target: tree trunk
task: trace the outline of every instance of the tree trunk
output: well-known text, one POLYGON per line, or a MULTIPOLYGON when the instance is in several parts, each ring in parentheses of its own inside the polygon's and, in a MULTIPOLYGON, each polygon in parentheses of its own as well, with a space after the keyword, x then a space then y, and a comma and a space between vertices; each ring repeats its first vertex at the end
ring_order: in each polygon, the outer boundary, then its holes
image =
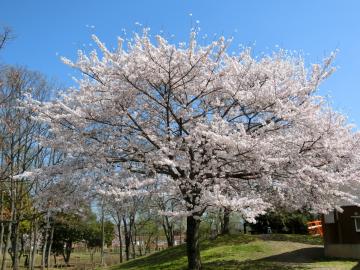
POLYGON ((1 219, 2 220, 0 226, 1 224, 0 239, 0 255, 2 255, 3 251, 3 247, 4 249, 3 244, 4 234, 5 228, 2 216, 1 219))
POLYGON ((30 263, 29 268, 30 266, 30 270, 34 270, 35 260, 36 253, 37 249, 37 245, 38 229, 38 224, 36 218, 33 223, 33 240, 31 244, 30 263))
POLYGON ((221 230, 221 234, 224 235, 229 234, 230 230, 230 225, 229 227, 230 219, 230 215, 231 211, 227 209, 224 209, 223 218, 223 220, 221 230))
POLYGON ((16 222, 13 225, 13 241, 12 245, 13 259, 13 270, 18 270, 19 268, 19 231, 19 225, 18 221, 14 221, 16 222))
POLYGON ((123 216, 124 231, 125 245, 125 249, 126 261, 129 261, 130 255, 130 247, 131 239, 129 230, 127 224, 125 216, 124 218, 123 216))
POLYGON ((22 257, 26 255, 24 255, 25 249, 25 235, 21 233, 20 236, 20 245, 21 243, 20 247, 22 248, 20 248, 18 258, 19 256, 19 264, 20 262, 22 257))
POLYGON ((135 259, 136 257, 136 247, 135 249, 136 244, 137 232, 135 222, 135 215, 131 214, 130 217, 129 228, 130 234, 130 238, 132 250, 132 259, 135 259), (134 241, 135 239, 135 243, 134 241))
POLYGON ((179 245, 183 244, 182 243, 182 232, 183 234, 182 230, 183 226, 182 228, 183 219, 181 217, 180 221, 179 234, 180 232, 179 239, 179 245))
POLYGON ((244 222, 244 226, 243 224, 244 228, 244 234, 247 234, 247 222, 244 222))
POLYGON ((187 249, 188 265, 188 269, 191 270, 200 270, 201 268, 200 248, 199 243, 199 235, 200 221, 199 217, 189 216, 187 218, 186 245, 187 249))
POLYGON ((1 226, 0 239, 0 256, 3 252, 3 241, 5 228, 4 223, 3 211, 4 207, 4 195, 2 190, 1 192, 1 200, 0 217, 1 221, 0 226, 1 226))
POLYGON ((158 243, 159 241, 159 237, 157 233, 155 241, 155 251, 158 251, 159 249, 158 243))
POLYGON ((6 261, 8 250, 10 246, 11 240, 11 228, 12 226, 11 221, 9 221, 8 226, 8 230, 6 242, 5 244, 5 248, 2 259, 1 270, 5 270, 6 268, 6 261))
POLYGON ((45 227, 45 232, 44 243, 42 252, 41 269, 42 270, 44 270, 45 266, 46 256, 47 247, 48 243, 48 229, 49 223, 49 219, 47 216, 47 223, 45 227))
MULTIPOLYGON (((139 245, 138 244, 139 256, 142 256, 142 239, 139 235, 138 237, 139 245)), ((137 240, 135 237, 135 242, 137 246, 137 240)))
POLYGON ((132 252, 132 259, 135 259, 136 257, 136 252, 135 248, 136 242, 136 234, 131 233, 130 235, 130 239, 132 252), (135 241, 134 243, 134 239, 135 237, 135 241))
POLYGON ((70 258, 72 250, 72 242, 70 241, 68 242, 66 242, 65 247, 64 259, 66 266, 70 266, 70 258))
POLYGON ((31 221, 30 230, 29 241, 28 258, 28 264, 26 268, 28 270, 30 270, 31 256, 33 239, 34 235, 33 236, 34 226, 33 221, 31 221))
POLYGON ((124 262, 123 261, 122 252, 123 254, 122 248, 122 244, 121 229, 121 225, 119 217, 118 219, 117 226, 118 232, 119 248, 119 255, 120 263, 124 262))
POLYGON ((104 230, 104 207, 102 202, 101 215, 101 260, 100 265, 103 266, 105 265, 104 256, 105 237, 104 230))
POLYGON ((93 270, 95 268, 94 259, 95 248, 91 248, 90 251, 90 260, 92 268, 93 270))
POLYGON ((51 252, 52 248, 53 241, 54 229, 54 224, 51 229, 50 240, 47 254, 46 261, 46 265, 47 269, 49 269, 50 261, 51 252))
POLYGON ((28 249, 26 253, 28 254, 27 259, 27 264, 25 268, 27 269, 25 270, 30 270, 31 256, 31 249, 33 241, 33 223, 31 222, 30 228, 29 241, 29 245, 28 249))
POLYGON ((174 235, 173 224, 170 222, 168 217, 166 216, 164 216, 162 222, 163 229, 167 240, 167 243, 168 247, 173 247, 174 245, 174 235))

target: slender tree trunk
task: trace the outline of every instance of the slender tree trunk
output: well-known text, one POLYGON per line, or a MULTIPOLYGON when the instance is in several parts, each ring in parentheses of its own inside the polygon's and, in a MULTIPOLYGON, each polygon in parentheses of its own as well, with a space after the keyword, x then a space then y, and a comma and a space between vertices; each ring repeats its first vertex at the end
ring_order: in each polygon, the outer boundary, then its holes
MULTIPOLYGON (((14 180, 13 175, 20 172, 20 153, 19 149, 21 149, 21 143, 19 139, 18 146, 13 150, 10 151, 14 153, 12 156, 11 163, 11 181, 13 186, 12 190, 13 190, 11 199, 14 203, 13 202, 14 207, 14 211, 12 221, 13 219, 12 242, 12 252, 13 266, 13 270, 19 270, 19 234, 20 232, 19 227, 19 223, 21 219, 20 213, 20 209, 22 208, 21 202, 22 190, 22 185, 18 180, 14 180), (20 205, 17 204, 20 202, 20 205)), ((18 130, 19 134, 20 136, 20 130, 18 130)))
POLYGON ((129 228, 128 228, 125 216, 123 216, 124 231, 125 245, 125 249, 126 261, 129 261, 130 255, 130 244, 131 242, 129 228))
POLYGON ((4 248, 3 244, 4 236, 5 228, 3 220, 3 217, 1 217, 0 232, 0 257, 3 253, 3 248, 4 248))
POLYGON ((181 217, 180 221, 179 232, 180 233, 179 240, 179 245, 183 244, 182 243, 182 230, 183 226, 182 228, 182 223, 183 221, 181 217))
POLYGON ((247 234, 247 224, 249 223, 246 222, 245 221, 243 226, 244 228, 244 234, 247 234))
POLYGON ((130 239, 132 251, 132 259, 135 259, 136 257, 136 252, 135 248, 136 242, 136 234, 132 234, 131 232, 130 237, 130 239), (135 238, 135 243, 134 241, 135 238))
POLYGON ((48 234, 48 229, 49 221, 47 216, 47 222, 45 230, 44 244, 43 246, 42 255, 41 266, 41 270, 44 270, 45 268, 46 252, 47 251, 48 239, 49 235, 48 234))
POLYGON ((227 209, 224 209, 223 216, 223 220, 221 229, 221 233, 222 235, 229 234, 230 232, 230 215, 231 211, 227 209))
POLYGON ((4 193, 5 192, 1 191, 1 200, 0 217, 1 221, 0 226, 1 226, 0 237, 0 256, 2 255, 3 251, 3 247, 4 231, 5 231, 3 211, 4 209, 4 193))
POLYGON ((13 225, 13 239, 12 244, 13 262, 13 270, 18 270, 19 268, 19 230, 19 225, 18 221, 15 221, 13 225))
POLYGON ((158 251, 159 249, 159 244, 158 246, 159 241, 159 237, 157 233, 155 241, 155 251, 158 251))
MULTIPOLYGON (((142 239, 139 235, 138 237, 139 245, 138 244, 139 256, 142 256, 142 239)), ((137 246, 137 242, 135 237, 135 242, 137 246)))
POLYGON ((33 224, 33 238, 31 243, 30 266, 29 264, 30 270, 34 270, 35 260, 36 253, 37 249, 37 245, 38 229, 38 224, 36 219, 34 219, 33 224))
MULTIPOLYGON (((21 243, 20 247, 21 247, 19 251, 19 264, 21 259, 24 256, 25 244, 24 234, 21 234, 20 237, 20 245, 21 243)), ((28 265, 28 262, 27 263, 28 265)))
MULTIPOLYGON (((11 213, 8 225, 8 233, 6 242, 5 247, 5 251, 3 255, 3 259, 2 263, 1 270, 5 270, 6 268, 6 260, 7 254, 11 244, 11 240, 13 223, 15 218, 15 198, 14 183, 12 175, 13 169, 13 165, 11 165, 10 187, 10 191, 11 209, 11 213)), ((13 266, 14 264, 14 259, 13 261, 13 266)))
POLYGON ((47 269, 49 269, 50 261, 52 246, 53 241, 54 229, 54 224, 51 229, 50 239, 49 246, 46 259, 46 263, 47 269))
POLYGON ((11 228, 12 226, 11 221, 9 221, 8 226, 8 230, 7 237, 5 245, 5 248, 2 259, 1 270, 5 270, 6 268, 6 262, 9 246, 10 248, 11 238, 11 228))
POLYGON ((199 236, 200 220, 198 217, 188 216, 187 219, 186 243, 187 249, 188 265, 188 269, 191 270, 200 270, 201 268, 200 248, 199 243, 199 236))
POLYGON ((103 266, 105 265, 104 256, 105 237, 104 232, 104 206, 102 202, 102 206, 101 211, 102 211, 101 216, 101 263, 100 261, 101 266, 103 266))
POLYGON ((70 266, 70 258, 72 250, 72 242, 70 241, 68 242, 66 242, 65 247, 64 259, 66 266, 70 266))
POLYGON ((123 261, 122 252, 123 254, 122 248, 122 244, 121 229, 121 225, 119 216, 118 214, 118 219, 117 226, 118 232, 119 248, 119 260, 121 264, 123 261))
POLYGON ((94 260, 94 254, 95 250, 96 249, 92 248, 90 250, 90 259, 92 267, 93 269, 95 267, 94 260))
MULTIPOLYGON (((19 248, 18 244, 19 240, 19 222, 20 218, 19 214, 17 210, 18 205, 17 204, 18 196, 21 197, 21 189, 19 192, 19 181, 14 179, 13 177, 16 172, 15 170, 17 166, 17 171, 19 171, 19 157, 20 151, 16 154, 14 150, 15 145, 14 136, 11 137, 10 158, 11 162, 10 167, 10 176, 11 190, 10 194, 11 204, 11 221, 12 225, 11 236, 11 248, 12 266, 13 270, 19 270, 19 257, 18 259, 19 248), (16 162, 16 165, 13 163, 16 162)), ((21 210, 21 205, 19 207, 21 210)))
POLYGON ((169 248, 170 247, 174 246, 174 235, 173 224, 170 222, 168 217, 166 216, 164 216, 162 222, 163 229, 167 240, 167 244, 169 248))
POLYGON ((131 214, 130 217, 129 232, 130 230, 130 238, 132 249, 132 259, 135 259, 136 257, 136 250, 135 248, 136 244, 137 232, 135 222, 135 215, 131 214), (135 239, 135 243, 134 241, 135 239))
POLYGON ((30 227, 29 245, 28 256, 28 263, 26 269, 30 270, 31 256, 32 250, 32 246, 34 234, 34 224, 32 220, 30 227))

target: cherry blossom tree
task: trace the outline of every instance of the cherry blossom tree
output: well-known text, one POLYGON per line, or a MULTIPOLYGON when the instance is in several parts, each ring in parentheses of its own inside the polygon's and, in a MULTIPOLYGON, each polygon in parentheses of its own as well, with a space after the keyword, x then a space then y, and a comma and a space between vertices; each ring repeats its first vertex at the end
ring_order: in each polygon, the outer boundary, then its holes
POLYGON ((320 213, 339 207, 339 202, 343 200, 354 203, 356 198, 349 192, 342 191, 346 186, 358 184, 359 175, 359 136, 347 122, 344 116, 332 110, 326 100, 316 94, 319 84, 333 72, 331 64, 335 55, 331 54, 322 64, 315 64, 308 68, 302 57, 282 50, 259 58, 253 57, 250 48, 244 48, 236 57, 227 53, 229 41, 221 38, 205 46, 197 44, 196 33, 191 33, 189 43, 172 44, 160 36, 155 36, 156 42, 145 30, 143 35, 135 35, 134 39, 125 46, 120 38, 118 48, 111 52, 96 36, 92 37, 101 50, 100 55, 95 51, 87 55, 80 51, 76 63, 64 58, 65 63, 85 74, 78 82, 80 87, 70 89, 52 102, 39 102, 28 97, 26 104, 36 113, 36 120, 48 123, 52 137, 42 139, 42 144, 67 154, 63 163, 32 173, 32 177, 47 177, 54 174, 69 175, 95 186, 100 190, 113 198, 143 194, 146 186, 160 179, 165 183, 156 192, 179 199, 181 207, 177 207, 177 211, 162 213, 168 215, 183 215, 187 217, 187 252, 189 269, 200 269, 199 228, 202 214, 208 209, 223 208, 241 213, 247 221, 253 221, 257 215, 265 213, 269 209, 279 206, 295 210, 302 209, 320 213))

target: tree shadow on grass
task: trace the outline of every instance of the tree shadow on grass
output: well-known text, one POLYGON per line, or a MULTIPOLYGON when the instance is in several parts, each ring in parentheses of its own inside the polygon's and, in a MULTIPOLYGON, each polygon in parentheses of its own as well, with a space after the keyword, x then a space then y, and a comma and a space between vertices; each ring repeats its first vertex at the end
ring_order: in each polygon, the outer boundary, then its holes
MULTIPOLYGON (((261 259, 260 261, 264 261, 284 263, 303 264, 313 263, 320 262, 334 262, 338 261, 340 262, 345 259, 339 258, 324 257, 324 247, 313 247, 311 248, 305 248, 272 256, 261 259)), ((358 262, 358 264, 354 266, 351 270, 360 270, 360 261, 353 259, 347 259, 347 261, 351 261, 358 262)))
MULTIPOLYGON (((218 260, 204 264, 204 269, 209 270, 222 269, 233 270, 237 269, 242 270, 258 270, 262 269, 271 270, 292 270, 309 269, 309 265, 306 264, 320 262, 335 261, 338 259, 324 257, 324 247, 310 247, 308 248, 304 248, 267 257, 255 260, 238 261, 236 260, 218 260)), ((351 269, 354 270, 360 270, 360 263, 351 269)))
POLYGON ((129 261, 124 265, 117 266, 116 268, 122 269, 122 266, 127 266, 123 269, 130 269, 136 267, 141 267, 148 266, 150 267, 147 269, 152 269, 150 266, 153 265, 165 264, 174 261, 181 259, 181 258, 186 256, 186 251, 183 244, 175 247, 169 248, 160 252, 158 252, 154 253, 142 258, 140 256, 138 260, 133 260, 129 261))
POLYGON ((261 261, 281 262, 284 263, 310 263, 322 261, 327 260, 324 256, 324 248, 322 247, 312 247, 310 248, 305 248, 299 249, 289 252, 287 252, 280 254, 268 257, 261 259, 261 261))
POLYGON ((283 270, 303 270, 308 269, 308 268, 298 265, 292 265, 281 263, 277 263, 257 260, 251 260, 241 261, 231 260, 223 261, 220 260, 209 263, 203 263, 203 269, 206 270, 218 270, 222 269, 231 270, 283 270))
MULTIPOLYGON (((345 259, 340 258, 328 257, 324 256, 324 247, 312 247, 310 248, 304 248, 292 251, 293 252, 287 252, 280 254, 260 259, 260 261, 264 261, 284 263, 303 264, 315 263, 328 262, 334 262, 338 261, 341 262, 345 259)), ((352 268, 352 270, 360 270, 360 262, 352 268)), ((354 259, 347 259, 347 261, 351 261, 358 262, 354 259)))

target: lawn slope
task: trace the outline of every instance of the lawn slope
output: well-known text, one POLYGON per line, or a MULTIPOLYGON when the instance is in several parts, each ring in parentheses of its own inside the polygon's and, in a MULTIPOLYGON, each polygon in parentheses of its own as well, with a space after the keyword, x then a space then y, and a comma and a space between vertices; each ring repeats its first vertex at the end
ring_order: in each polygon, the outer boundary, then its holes
MULTIPOLYGON (((205 270, 234 269, 255 270, 259 269, 274 270, 317 269, 342 270, 360 270, 360 266, 357 261, 328 259, 323 257, 323 249, 321 239, 309 236, 293 235, 268 235, 260 236, 240 235, 219 237, 214 240, 201 241, 201 252, 203 267, 205 270)), ((149 255, 123 264, 118 266, 111 267, 111 270, 133 270, 186 269, 187 260, 184 245, 182 245, 149 255)))

